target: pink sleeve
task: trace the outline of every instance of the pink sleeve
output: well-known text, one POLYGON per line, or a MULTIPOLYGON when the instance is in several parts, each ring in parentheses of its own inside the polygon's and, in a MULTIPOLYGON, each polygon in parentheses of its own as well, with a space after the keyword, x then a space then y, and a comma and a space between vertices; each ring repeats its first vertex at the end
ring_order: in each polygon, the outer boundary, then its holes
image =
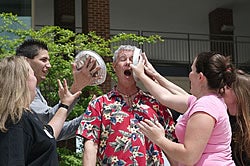
POLYGON ((199 112, 204 112, 211 116, 217 121, 218 121, 219 113, 220 112, 219 109, 220 108, 217 102, 217 101, 210 97, 203 97, 198 100, 197 101, 195 96, 189 98, 189 107, 191 107, 193 108, 190 108, 189 117, 193 115, 194 113, 199 112))
POLYGON ((190 108, 195 102, 197 98, 195 96, 191 95, 190 95, 188 99, 188 108, 190 108))

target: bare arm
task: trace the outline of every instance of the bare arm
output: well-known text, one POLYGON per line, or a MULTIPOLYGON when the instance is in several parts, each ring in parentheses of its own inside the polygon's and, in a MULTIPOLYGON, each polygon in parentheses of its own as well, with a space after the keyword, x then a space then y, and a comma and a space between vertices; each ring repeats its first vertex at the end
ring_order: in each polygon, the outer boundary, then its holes
MULTIPOLYGON (((66 108, 60 107, 56 113, 53 117, 48 124, 53 128, 54 133, 54 137, 57 138, 60 133, 64 123, 66 119, 68 114, 68 110, 66 108)), ((73 94, 72 95, 68 89, 67 83, 65 79, 64 80, 63 86, 60 80, 58 80, 59 91, 58 91, 60 99, 61 99, 61 103, 62 103, 68 106, 82 93, 79 90, 77 93, 73 94)))
MULTIPOLYGON (((171 108, 181 113, 183 113, 187 110, 188 106, 187 106, 189 94, 185 93, 176 93, 178 92, 173 93, 166 88, 157 83, 144 73, 144 60, 141 58, 139 62, 136 66, 132 64, 131 65, 132 68, 137 77, 138 77, 148 91, 158 100, 163 104, 170 108, 171 108)), ((159 77, 159 80, 163 79, 165 77, 159 77)))
POLYGON ((197 112, 191 116, 191 117, 188 121, 184 140, 184 144, 178 143, 173 142, 166 138, 164 134, 164 128, 157 121, 156 124, 149 120, 141 121, 139 124, 140 129, 146 136, 160 147, 166 154, 169 158, 181 163, 189 165, 194 165, 200 158, 204 150, 211 135, 215 122, 214 118, 207 114, 202 112, 197 112))
POLYGON ((162 86, 169 90, 171 93, 175 94, 179 94, 188 95, 188 93, 183 89, 177 85, 168 80, 164 77, 159 74, 154 68, 150 62, 148 60, 145 53, 142 53, 142 57, 145 61, 144 63, 145 65, 144 70, 145 68, 145 73, 150 77, 154 79, 156 81, 162 86))
POLYGON ((91 140, 86 140, 84 146, 83 160, 82 164, 83 162, 83 166, 95 166, 97 161, 97 153, 98 145, 91 140))
POLYGON ((155 72, 155 78, 159 84, 168 90, 173 94, 178 95, 189 95, 186 91, 177 85, 167 79, 161 75, 157 72, 156 74, 155 72))

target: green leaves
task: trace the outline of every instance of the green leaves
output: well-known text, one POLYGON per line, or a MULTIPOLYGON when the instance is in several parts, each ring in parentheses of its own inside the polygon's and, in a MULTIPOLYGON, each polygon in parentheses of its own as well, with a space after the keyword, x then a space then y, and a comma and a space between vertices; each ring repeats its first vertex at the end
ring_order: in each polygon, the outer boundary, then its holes
POLYGON ((139 45, 143 45, 145 43, 154 43, 158 41, 163 41, 159 35, 153 35, 148 37, 136 35, 137 34, 131 34, 122 33, 118 34, 112 37, 112 39, 110 39, 110 43, 114 43, 122 41, 130 41, 137 42, 139 45))

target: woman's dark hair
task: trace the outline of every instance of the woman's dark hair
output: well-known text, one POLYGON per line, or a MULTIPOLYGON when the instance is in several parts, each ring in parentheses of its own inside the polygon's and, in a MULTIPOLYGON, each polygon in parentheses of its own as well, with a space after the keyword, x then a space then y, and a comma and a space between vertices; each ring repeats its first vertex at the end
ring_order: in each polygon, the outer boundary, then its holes
POLYGON ((234 68, 230 61, 230 57, 227 57, 222 55, 215 52, 201 52, 196 58, 196 65, 195 63, 197 73, 198 73, 202 72, 205 76, 207 79, 209 88, 212 89, 216 90, 220 93, 224 93, 224 87, 227 86, 231 87, 231 85, 235 80, 235 75, 234 68))
POLYGON ((24 56, 30 59, 32 59, 36 56, 38 55, 40 49, 41 50, 47 50, 48 52, 48 48, 46 43, 42 41, 33 39, 29 39, 25 40, 19 47, 17 47, 16 51, 16 55, 19 56, 24 56))

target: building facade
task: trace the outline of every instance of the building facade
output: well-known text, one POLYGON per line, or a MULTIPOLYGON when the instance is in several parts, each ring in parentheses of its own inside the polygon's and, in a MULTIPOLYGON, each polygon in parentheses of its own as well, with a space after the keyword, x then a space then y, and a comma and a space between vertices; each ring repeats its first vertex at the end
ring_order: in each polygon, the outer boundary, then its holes
MULTIPOLYGON (((230 55, 237 67, 250 71, 250 23, 242 18, 247 18, 250 13, 250 1, 246 0, 213 0, 209 1, 191 0, 187 1, 183 0, 177 1, 172 1, 168 0, 152 2, 151 0, 87 0, 25 0, 21 1, 17 0, 0 0, 0 12, 12 12, 25 19, 32 28, 37 29, 47 25, 54 25, 71 30, 78 33, 86 33, 90 31, 94 31, 99 35, 107 39, 118 33, 123 32, 132 33, 145 36, 157 34, 163 37, 164 42, 153 45, 146 44, 141 47, 147 54, 150 60, 163 75, 168 76, 175 81, 180 82, 187 90, 189 89, 188 74, 192 60, 196 54, 202 51, 218 51, 226 55, 230 55)), ((104 86, 109 89, 111 86, 109 77, 104 86)))

